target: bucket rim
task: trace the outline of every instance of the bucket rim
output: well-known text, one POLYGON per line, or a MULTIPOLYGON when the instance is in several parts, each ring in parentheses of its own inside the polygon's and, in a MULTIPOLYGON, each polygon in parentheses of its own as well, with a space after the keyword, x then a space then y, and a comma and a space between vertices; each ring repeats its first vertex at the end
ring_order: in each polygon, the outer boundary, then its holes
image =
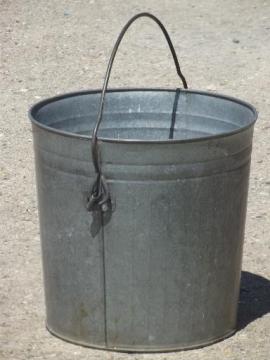
MULTIPOLYGON (((142 139, 126 139, 106 138, 98 136, 99 141, 108 143, 141 144, 162 144, 185 143, 190 143, 211 140, 228 137, 246 130, 253 127, 258 118, 258 112, 254 106, 247 102, 234 97, 214 92, 192 89, 180 89, 180 92, 197 94, 207 96, 214 97, 234 102, 247 108, 252 112, 254 116, 251 123, 238 129, 224 133, 205 136, 197 138, 181 139, 148 140, 142 139)), ((35 119, 35 115, 42 107, 54 102, 71 97, 92 94, 97 94, 102 92, 102 89, 87 89, 83 90, 59 94, 39 101, 33 104, 28 111, 28 116, 31 122, 31 123, 44 130, 59 135, 84 140, 91 140, 92 138, 91 134, 87 135, 78 134, 54 128, 41 123, 35 119)), ((177 88, 138 88, 111 88, 107 90, 108 93, 121 92, 149 92, 153 91, 166 92, 175 92, 177 88)))

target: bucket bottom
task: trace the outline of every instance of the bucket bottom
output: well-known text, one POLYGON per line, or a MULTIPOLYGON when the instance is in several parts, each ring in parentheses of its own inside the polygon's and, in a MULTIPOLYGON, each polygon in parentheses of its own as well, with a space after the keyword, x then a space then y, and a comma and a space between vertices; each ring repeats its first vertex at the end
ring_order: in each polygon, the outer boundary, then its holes
POLYGON ((236 330, 237 329, 233 329, 227 332, 223 335, 219 337, 213 338, 203 342, 191 345, 183 345, 168 347, 159 347, 161 348, 155 347, 133 347, 117 346, 113 347, 109 346, 102 346, 94 344, 88 343, 82 341, 70 339, 64 335, 58 333, 53 330, 46 323, 46 327, 50 334, 60 339, 73 344, 85 347, 101 350, 120 352, 133 353, 150 353, 167 352, 171 352, 191 350, 201 348, 212 345, 216 343, 224 340, 230 337, 235 334, 236 330))

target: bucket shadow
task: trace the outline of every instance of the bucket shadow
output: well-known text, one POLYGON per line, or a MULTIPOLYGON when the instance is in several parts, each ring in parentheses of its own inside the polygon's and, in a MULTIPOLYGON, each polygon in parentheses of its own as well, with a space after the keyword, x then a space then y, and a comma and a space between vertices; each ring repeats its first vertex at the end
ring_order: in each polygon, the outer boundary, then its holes
POLYGON ((239 302, 238 313, 238 324, 237 329, 238 331, 246 327, 250 323, 255 320, 270 312, 270 281, 263 277, 246 271, 242 271, 241 276, 241 282, 239 302))

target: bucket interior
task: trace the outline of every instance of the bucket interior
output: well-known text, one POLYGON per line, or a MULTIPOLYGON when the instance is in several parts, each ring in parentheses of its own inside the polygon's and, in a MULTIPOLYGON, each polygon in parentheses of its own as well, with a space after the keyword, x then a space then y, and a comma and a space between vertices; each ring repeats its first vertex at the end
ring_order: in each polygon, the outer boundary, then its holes
MULTIPOLYGON (((171 140, 189 140, 237 132, 253 124, 257 117, 255 109, 250 105, 239 100, 224 96, 196 91, 156 90, 109 90, 106 96, 103 116, 98 134, 99 138, 118 140, 162 141, 171 140)), ((48 127, 52 130, 81 136, 90 136, 93 129, 96 124, 100 98, 100 91, 89 91, 64 95, 43 101, 35 105, 31 111, 32 120, 42 126, 48 127)))

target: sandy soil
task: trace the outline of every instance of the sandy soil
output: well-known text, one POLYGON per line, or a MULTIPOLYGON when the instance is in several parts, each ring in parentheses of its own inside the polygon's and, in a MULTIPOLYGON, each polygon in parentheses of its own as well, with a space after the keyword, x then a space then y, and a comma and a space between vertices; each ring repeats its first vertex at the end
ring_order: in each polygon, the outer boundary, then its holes
MULTIPOLYGON (((220 1, 216 0, 150 0, 146 1, 102 0, 75 1, 53 0, 1 0, 1 81, 0 158, 1 180, 0 186, 1 252, 1 342, 0 359, 30 359, 145 359, 164 360, 183 359, 232 360, 253 359, 268 360, 270 351, 269 331, 270 327, 270 250, 269 243, 270 221, 269 215, 270 201, 269 159, 270 151, 270 102, 269 98, 270 78, 270 2, 259 0, 220 1), (239 331, 232 337, 215 345, 203 349, 186 352, 154 355, 122 354, 93 350, 69 344, 51 336, 44 327, 45 313, 44 307, 38 220, 31 129, 27 116, 28 106, 37 100, 59 93, 101 86, 107 61, 114 41, 122 26, 134 14, 145 9, 159 16, 167 27, 175 44, 183 69, 191 88, 206 89, 220 92, 247 100, 258 108, 260 115, 255 129, 243 268, 245 272, 242 285, 240 309, 239 331)), ((118 55, 111 85, 116 86, 177 86, 178 82, 168 50, 157 28, 150 22, 141 20, 128 34, 118 55)))

